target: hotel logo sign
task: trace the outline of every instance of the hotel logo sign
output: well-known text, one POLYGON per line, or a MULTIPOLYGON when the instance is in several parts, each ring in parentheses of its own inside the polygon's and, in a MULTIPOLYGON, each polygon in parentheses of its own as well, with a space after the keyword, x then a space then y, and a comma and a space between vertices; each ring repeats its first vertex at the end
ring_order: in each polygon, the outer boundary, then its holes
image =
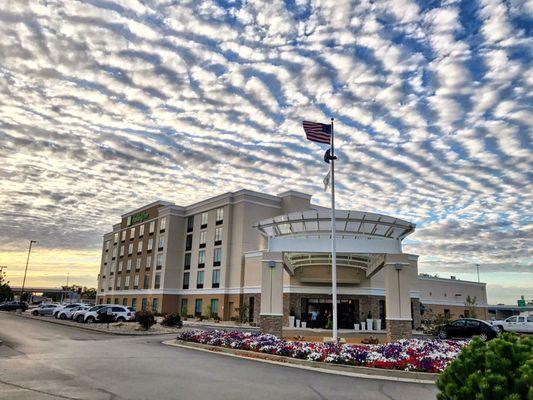
POLYGON ((149 217, 149 213, 146 211, 141 212, 127 217, 127 226, 130 226, 134 224, 142 222, 148 219, 149 217))

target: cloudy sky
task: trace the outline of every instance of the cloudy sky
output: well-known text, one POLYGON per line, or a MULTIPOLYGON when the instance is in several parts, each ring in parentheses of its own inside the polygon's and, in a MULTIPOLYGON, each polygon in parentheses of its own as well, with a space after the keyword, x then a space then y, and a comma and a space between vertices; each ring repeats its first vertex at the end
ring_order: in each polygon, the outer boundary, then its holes
POLYGON ((418 224, 405 249, 420 256, 420 272, 476 280, 475 264, 480 263, 482 280, 488 282, 489 302, 515 303, 521 293, 533 299, 532 233, 533 7, 532 0, 392 1, 146 1, 18 1, 0 0, 0 265, 6 265, 11 283, 20 284, 29 238, 40 241, 32 254, 28 285, 61 285, 70 271, 70 281, 95 287, 102 233, 109 231, 123 212, 160 198, 184 205, 230 190, 248 188, 274 194, 292 188, 312 194, 316 203, 327 206, 328 198, 321 185, 326 171, 320 146, 303 140, 302 119, 326 122, 335 116, 338 141, 338 204, 344 208, 374 211, 402 217, 418 224))

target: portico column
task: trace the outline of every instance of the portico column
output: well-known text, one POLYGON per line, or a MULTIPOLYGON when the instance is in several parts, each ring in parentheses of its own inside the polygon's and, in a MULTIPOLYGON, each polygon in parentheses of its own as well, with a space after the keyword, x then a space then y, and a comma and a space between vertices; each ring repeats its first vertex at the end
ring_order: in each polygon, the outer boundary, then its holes
POLYGON ((283 261, 281 252, 264 252, 261 268, 261 297, 260 320, 260 327, 262 332, 272 334, 282 338, 283 304, 283 261))
POLYGON ((386 308, 386 324, 387 340, 392 341, 403 338, 410 338, 412 335, 412 320, 410 291, 415 287, 417 276, 417 256, 406 254, 387 254, 385 258, 384 268, 385 284, 386 308))

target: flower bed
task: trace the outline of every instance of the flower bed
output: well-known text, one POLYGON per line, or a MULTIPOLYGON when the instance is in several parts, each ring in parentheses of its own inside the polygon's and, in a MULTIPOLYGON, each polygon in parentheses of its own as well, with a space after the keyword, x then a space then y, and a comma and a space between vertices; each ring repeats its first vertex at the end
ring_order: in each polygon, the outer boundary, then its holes
POLYGON ((232 331, 211 331, 193 330, 178 334, 178 340, 236 349, 246 350, 289 357, 299 359, 339 364, 402 370, 428 372, 436 373, 444 370, 449 363, 454 360, 468 341, 460 341, 429 339, 408 339, 381 345, 355 345, 324 343, 311 343, 279 339, 275 336, 256 333, 232 331))

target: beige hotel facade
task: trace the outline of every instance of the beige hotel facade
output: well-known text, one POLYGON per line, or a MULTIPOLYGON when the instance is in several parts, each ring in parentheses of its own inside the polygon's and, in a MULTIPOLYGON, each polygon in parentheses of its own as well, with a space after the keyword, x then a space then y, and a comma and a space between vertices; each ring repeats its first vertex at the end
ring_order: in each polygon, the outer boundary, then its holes
MULTIPOLYGON (((123 304, 139 310, 149 308, 158 313, 184 312, 190 315, 218 315, 222 320, 236 319, 239 307, 245 305, 248 321, 259 323, 261 316, 272 315, 287 327, 290 315, 309 321, 312 313, 322 316, 315 324, 323 324, 331 308, 331 266, 329 253, 313 248, 316 238, 329 239, 328 209, 312 204, 310 195, 294 191, 273 195, 246 190, 226 193, 188 206, 180 206, 166 201, 157 201, 124 214, 110 232, 104 235, 98 286, 97 303, 123 304), (274 255, 281 268, 279 275, 280 306, 272 305, 272 281, 267 282, 269 269, 265 265, 274 255), (283 251, 274 252, 282 239, 283 251), (262 297, 271 303, 261 305, 262 297), (289 251, 293 244, 296 251, 289 251)), ((358 211, 340 211, 337 217, 337 227, 340 243, 338 254, 339 328, 350 328, 355 323, 366 319, 369 312, 384 325, 389 314, 401 313, 404 308, 405 323, 417 328, 424 313, 447 313, 452 317, 469 314, 465 302, 467 296, 475 296, 478 317, 486 318, 487 301, 485 284, 418 275, 417 256, 402 254, 401 241, 415 230, 415 225, 393 217, 358 211), (380 246, 400 255, 387 258, 407 261, 401 276, 397 262, 395 272, 387 272, 386 254, 380 254, 380 246), (406 287, 408 304, 398 304, 397 312, 392 308, 403 300, 395 288, 406 287), (348 246, 357 243, 357 252, 348 246)))

